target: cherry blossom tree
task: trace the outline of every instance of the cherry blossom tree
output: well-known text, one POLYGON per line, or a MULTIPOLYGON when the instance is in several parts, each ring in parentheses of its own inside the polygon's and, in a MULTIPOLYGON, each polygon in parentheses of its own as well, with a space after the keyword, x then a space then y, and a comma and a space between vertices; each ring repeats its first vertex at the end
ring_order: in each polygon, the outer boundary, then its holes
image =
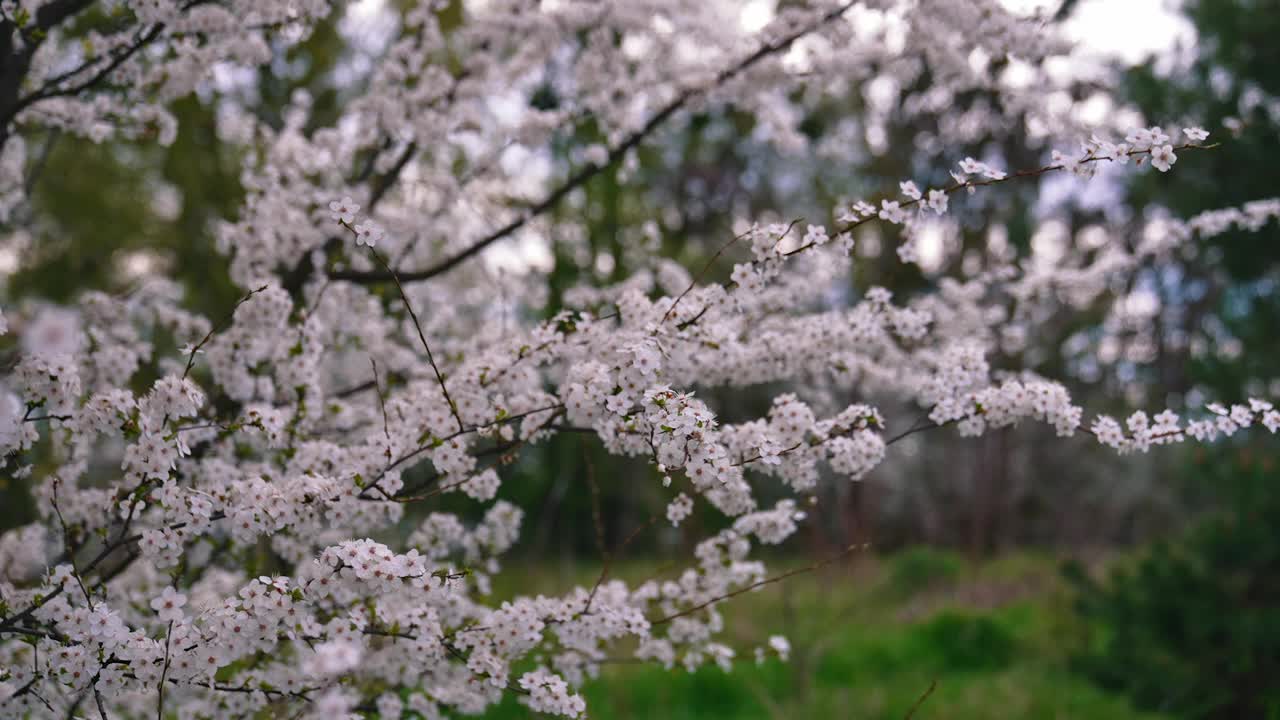
POLYGON ((0 534, 0 716, 334 716, 427 717, 477 713, 512 694, 534 711, 580 718, 589 710, 575 688, 620 657, 681 669, 790 651, 783 636, 738 649, 725 642, 720 603, 796 572, 771 573, 755 553, 795 534, 820 482, 855 482, 893 458, 894 444, 925 432, 977 436, 1012 424, 1045 423, 1063 442, 1130 453, 1280 426, 1280 413, 1264 399, 1194 410, 1136 409, 1123 420, 1087 412, 1056 378, 992 360, 1011 345, 1034 345, 1036 324, 1096 304, 1108 288, 1182 247, 1230 228, 1259 230, 1280 214, 1277 198, 1151 225, 1141 236, 1035 263, 1008 253, 934 278, 925 290, 901 296, 876 285, 847 290, 869 232, 891 240, 897 263, 920 264, 927 241, 950 223, 983 221, 983 198, 1049 175, 1174 171, 1215 146, 1192 122, 1087 125, 1045 98, 1064 84, 1050 68, 1072 50, 1043 22, 1010 14, 995 0, 873 0, 787 4, 759 27, 744 27, 735 4, 676 0, 405 3, 367 75, 332 124, 315 124, 311 96, 295 92, 278 126, 257 117, 224 86, 237 71, 263 66, 341 7, 318 0, 3 0, 0 4, 0 223, 29 222, 30 133, 47 128, 101 142, 172 142, 177 127, 169 105, 192 92, 218 96, 217 138, 240 157, 245 202, 215 230, 242 298, 227 318, 194 314, 180 285, 153 275, 121 295, 87 290, 70 307, 28 306, 0 317, 16 351, 0 392, 0 446, 7 473, 32 488, 40 520, 0 534), (608 172, 625 176, 692 113, 728 107, 756 117, 756 135, 782 153, 805 149, 804 113, 887 83, 902 89, 894 102, 941 116, 930 142, 946 149, 983 137, 1024 138, 1041 164, 1009 168, 994 151, 905 178, 887 194, 843 200, 820 217, 732 217, 704 267, 684 268, 643 237, 629 253, 637 267, 619 284, 583 282, 565 294, 565 308, 546 317, 547 273, 532 261, 498 274, 498 261, 525 248, 578 242, 585 228, 568 213, 588 183, 608 172), (604 570, 593 584, 494 604, 490 583, 521 536, 523 511, 500 496, 505 466, 527 446, 578 433, 614 456, 647 462, 670 504, 629 536, 709 506, 727 519, 670 579, 627 584, 604 570), (763 417, 723 418, 706 391, 784 386, 763 417), (431 498, 457 492, 476 500, 472 516, 430 511, 431 498), (553 152, 588 122, 600 140, 553 152), (1021 81, 1004 83, 990 71, 991 58, 1017 68, 1021 81), (236 560, 249 551, 271 558, 256 572, 236 560), (991 99, 950 116, 946 109, 975 94, 991 99), (558 99, 550 109, 530 100, 548 87, 558 99))

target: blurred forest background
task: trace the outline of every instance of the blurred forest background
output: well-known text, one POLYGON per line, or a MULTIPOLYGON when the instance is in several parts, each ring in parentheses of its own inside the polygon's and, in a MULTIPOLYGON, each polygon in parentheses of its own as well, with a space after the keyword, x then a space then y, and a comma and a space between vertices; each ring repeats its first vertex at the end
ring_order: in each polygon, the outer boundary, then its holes
MULTIPOLYGON (((963 442, 946 432, 919 435, 862 483, 826 483, 805 537, 774 559, 775 568, 800 567, 854 542, 872 546, 851 560, 727 602, 743 648, 778 628, 792 639, 792 662, 754 665, 748 655, 731 675, 711 667, 683 676, 623 665, 607 671, 585 691, 597 718, 791 718, 802 717, 1035 718, 1280 717, 1280 444, 1262 433, 1138 458, 1082 454, 1078 444, 1045 443, 1041 428, 1017 427, 963 442)), ((803 125, 817 151, 808 157, 781 156, 753 132, 754 118, 729 111, 696 116, 641 154, 629 177, 604 172, 557 212, 591 218, 585 242, 552 241, 550 314, 563 305, 565 291, 586 276, 615 283, 631 273, 650 220, 661 218, 663 250, 689 268, 700 268, 715 251, 734 217, 815 212, 842 198, 877 195, 907 176, 926 181, 945 171, 952 153, 980 155, 990 140, 976 137, 971 148, 928 149, 938 116, 899 113, 868 96, 866 106, 826 108, 803 125), (822 162, 821 147, 866 137, 865 161, 851 168, 822 162)), ((964 227, 932 270, 900 265, 890 253, 865 252, 854 283, 884 285, 901 294, 927 287, 971 252, 1034 252, 1047 234, 1082 243, 1100 220, 1132 225, 1158 211, 1180 217, 1278 194, 1280 178, 1280 0, 1192 0, 1179 6, 1196 33, 1136 66, 1113 64, 1097 71, 1152 122, 1192 120, 1226 141, 1219 149, 1183 159, 1172 174, 1130 172, 1106 192, 1129 197, 1133 217, 1111 217, 1112 204, 1068 193, 1048 207, 1033 187, 1006 186, 985 199, 1000 225, 964 227)), ((119 291, 147 273, 164 273, 185 283, 193 306, 216 318, 225 316, 237 298, 211 232, 212 218, 235 215, 240 202, 239 160, 217 141, 217 96, 181 100, 179 136, 173 146, 98 144, 54 133, 30 137, 35 214, 49 221, 10 228, 0 238, 0 297, 6 305, 67 300, 86 286, 119 291)), ((1038 330, 1077 353, 1035 367, 1067 383, 1081 404, 1096 411, 1123 410, 1104 398, 1122 398, 1150 409, 1243 400, 1241 389, 1275 400, 1280 340, 1280 236, 1271 227, 1254 234, 1225 233, 1142 284, 1160 301, 1129 328, 1102 328, 1103 315, 1038 330), (1117 348, 1098 338, 1130 337, 1117 348)), ((605 547, 612 548, 663 505, 641 463, 622 465, 563 435, 507 467, 501 495, 529 513, 512 583, 551 590, 572 581, 589 583, 600 563, 585 472, 598 468, 605 547)), ((234 92, 263 119, 275 123, 290 94, 303 87, 315 98, 314 126, 330 123, 378 47, 351 8, 234 92)), ((709 516, 642 535, 613 570, 631 581, 653 576, 717 520, 709 516)), ((0 494, 0 527, 30 521, 34 509, 20 481, 6 480, 0 494)), ((777 387, 714 398, 730 418, 762 414, 777 387)), ((1037 166, 1045 149, 1012 142, 1000 152, 1012 168, 1037 166)), ((587 126, 565 140, 564 153, 596 140, 587 126)), ((1048 23, 1070 22, 1079 2, 1054 7, 1048 23)), ((526 711, 511 703, 493 714, 518 718, 526 711)), ((1089 80, 1082 77, 1076 103, 1089 99, 1089 80)), ((558 99, 546 92, 530 101, 554 105, 558 99)))

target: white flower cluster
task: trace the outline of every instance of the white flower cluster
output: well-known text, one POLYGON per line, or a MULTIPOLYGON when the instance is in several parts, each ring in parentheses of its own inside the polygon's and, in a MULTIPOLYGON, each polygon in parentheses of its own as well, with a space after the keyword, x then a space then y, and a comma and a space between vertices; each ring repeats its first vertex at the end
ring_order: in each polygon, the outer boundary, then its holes
POLYGON ((568 685, 563 679, 544 668, 539 668, 521 676, 519 683, 520 687, 529 693, 522 700, 529 708, 535 711, 555 714, 573 718, 581 717, 586 709, 585 699, 572 692, 568 685))
POLYGON ((929 413, 930 420, 939 425, 956 422, 960 433, 967 436, 981 435, 985 430, 1008 426, 1023 418, 1032 418, 1052 425, 1059 436, 1070 437, 1081 424, 1082 408, 1073 405, 1065 388, 1058 383, 1032 379, 1008 381, 939 400, 929 413))
POLYGON ((1138 257, 1160 256, 1187 245, 1193 238, 1210 239, 1232 230, 1256 232, 1271 222, 1280 218, 1280 198, 1268 198, 1248 202, 1239 207, 1217 209, 1203 212, 1184 221, 1161 218, 1152 220, 1143 229, 1141 241, 1136 250, 1138 257))
POLYGON ((1211 414, 1209 418, 1186 421, 1185 427, 1178 414, 1168 409, 1150 417, 1144 411, 1137 411, 1127 418, 1123 426, 1111 416, 1101 415, 1094 419, 1091 430, 1098 442, 1124 453, 1136 451, 1147 452, 1152 446, 1184 442, 1188 437, 1200 442, 1211 442, 1221 437, 1229 437, 1256 424, 1260 424, 1273 434, 1280 432, 1280 413, 1271 402, 1254 398, 1246 405, 1234 405, 1227 407, 1214 403, 1206 407, 1211 414))
POLYGON ((227 66, 254 66, 271 61, 271 42, 303 40, 312 24, 328 15, 332 6, 322 0, 234 0, 219 4, 178 2, 171 0, 118 4, 103 15, 87 36, 70 31, 69 26, 88 4, 74 4, 45 11, 41 2, 7 0, 0 8, 7 30, 25 37, 18 55, 26 65, 26 77, 17 103, 2 107, 0 137, 8 137, 10 122, 35 123, 72 132, 99 143, 114 138, 147 138, 168 146, 176 138, 177 124, 166 103, 194 91, 201 83, 212 79, 216 68, 227 66))
MULTIPOLYGON (((1169 134, 1157 126, 1146 128, 1138 128, 1127 134, 1124 142, 1114 143, 1101 138, 1095 134, 1082 144, 1080 154, 1070 154, 1055 150, 1051 153, 1054 166, 1083 177, 1091 177, 1099 167, 1098 161, 1105 160, 1121 165, 1125 165, 1132 156, 1140 163, 1147 155, 1152 166, 1161 172, 1168 172, 1177 160, 1176 149, 1169 134)), ((1186 143, 1184 147, 1196 147, 1208 138, 1209 133, 1202 128, 1192 127, 1181 130, 1186 143)))

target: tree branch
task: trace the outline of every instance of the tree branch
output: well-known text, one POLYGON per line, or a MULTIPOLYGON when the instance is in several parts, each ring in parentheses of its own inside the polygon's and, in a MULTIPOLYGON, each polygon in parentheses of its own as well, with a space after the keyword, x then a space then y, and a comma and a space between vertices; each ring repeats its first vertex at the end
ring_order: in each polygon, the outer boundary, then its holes
MULTIPOLYGON (((631 150, 639 145, 667 121, 697 97, 726 83, 767 57, 787 49, 797 40, 844 14, 855 3, 847 2, 822 15, 819 19, 761 47, 738 63, 720 72, 708 86, 686 89, 660 109, 639 129, 611 148, 605 160, 597 164, 589 164, 580 169, 543 199, 506 224, 474 242, 463 250, 426 269, 399 273, 399 279, 404 282, 422 281, 445 273, 476 255, 494 243, 513 234, 533 219, 551 210, 565 197, 608 168, 616 164, 631 150)), ((392 273, 385 271, 334 270, 329 273, 329 278, 364 284, 374 284, 392 281, 392 273)))
POLYGON ((869 544, 855 545, 849 546, 842 551, 825 559, 797 569, 753 583, 731 592, 726 593, 689 608, 655 620, 650 623, 654 626, 664 624, 696 612, 719 602, 767 585, 779 582, 794 576, 818 570, 858 550, 868 548, 869 544))

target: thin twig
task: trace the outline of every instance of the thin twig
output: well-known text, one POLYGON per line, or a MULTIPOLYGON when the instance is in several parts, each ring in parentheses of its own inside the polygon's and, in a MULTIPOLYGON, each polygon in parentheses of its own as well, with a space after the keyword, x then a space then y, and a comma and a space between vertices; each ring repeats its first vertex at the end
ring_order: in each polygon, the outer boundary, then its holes
POLYGON ((595 476, 594 469, 587 446, 585 441, 580 444, 583 455, 585 467, 585 475, 590 489, 592 504, 592 516, 595 533, 595 539, 597 547, 602 559, 602 570, 593 587, 582 610, 578 615, 584 615, 588 613, 600 586, 609 575, 611 566, 611 555, 606 546, 601 512, 599 488, 595 476))
MULTIPOLYGON (((803 440, 778 452, 779 456, 788 454, 804 448, 818 447, 833 439, 846 436, 856 431, 865 430, 871 427, 871 423, 860 418, 861 422, 856 422, 848 427, 829 434, 819 441, 810 443, 803 440)), ((753 456, 732 464, 735 468, 762 460, 765 455, 758 453, 753 456)))
MULTIPOLYGON (((445 380, 435 360, 432 352, 412 303, 397 274, 374 248, 370 245, 369 250, 371 254, 392 278, 396 286, 415 327, 437 381, 450 411, 458 425, 459 431, 464 430, 466 426, 449 394, 445 380)), ((355 233, 355 230, 344 222, 342 224, 355 233)))
POLYGON ((911 720, 917 710, 934 691, 937 685, 937 680, 933 679, 928 687, 924 692, 913 704, 908 711, 903 720, 911 720))
POLYGON ((61 137, 61 131, 56 128, 52 128, 24 183, 24 195, 29 197, 33 191, 47 164, 54 146, 61 137))
POLYGON ((721 246, 712 256, 697 275, 691 281, 688 287, 676 298, 660 320, 659 325, 665 322, 685 296, 694 289, 723 253, 732 245, 751 234, 751 229, 732 238, 721 246))
MULTIPOLYGON (((655 512, 645 521, 636 527, 610 556, 610 563, 622 554, 631 543, 658 520, 660 513, 655 512)), ((587 602, 582 610, 576 615, 580 616, 587 614, 593 601, 599 590, 610 574, 610 564, 606 564, 595 581, 589 594, 587 602)))
POLYGON ((493 422, 466 428, 441 438, 433 438, 428 442, 399 457, 374 479, 373 483, 362 492, 368 492, 389 472, 404 463, 437 446, 437 443, 447 442, 460 436, 499 425, 509 423, 538 413, 563 410, 564 406, 558 403, 557 404, 507 416, 493 422))
POLYGON ((392 443, 389 428, 388 418, 386 410, 385 401, 379 383, 376 361, 371 355, 370 360, 373 373, 373 381, 381 412, 383 423, 384 433, 387 443, 385 454, 388 464, 390 464, 392 456, 392 443))
POLYGON ((208 343, 216 333, 233 323, 235 313, 241 305, 257 294, 266 290, 269 285, 264 285, 252 290, 238 300, 222 325, 213 327, 209 331, 191 350, 182 377, 185 381, 194 364, 195 355, 200 352, 204 345, 208 343))
POLYGON ((59 508, 57 494, 57 490, 61 480, 55 480, 52 484, 52 493, 51 504, 62 530, 64 542, 72 569, 72 574, 84 596, 89 608, 94 606, 90 595, 84 584, 80 573, 76 566, 75 555, 78 549, 72 541, 70 530, 59 508))
POLYGON ((650 622, 652 626, 660 625, 691 614, 717 603, 747 592, 802 574, 815 571, 835 562, 856 551, 869 548, 870 544, 856 544, 849 546, 842 551, 818 562, 775 576, 759 581, 725 594, 716 597, 692 607, 658 619, 650 622))
POLYGON ((96 685, 96 679, 93 686, 93 692, 96 706, 102 720, 109 720, 108 715, 105 709, 104 702, 101 693, 96 685))
POLYGON ((163 666, 158 688, 157 713, 157 720, 163 720, 165 682, 170 663, 170 650, 173 621, 171 619, 168 624, 168 628, 166 635, 165 652, 163 666))
MULTIPOLYGON (((477 457, 482 454, 499 454, 498 459, 479 471, 487 470, 501 464, 506 464, 514 454, 519 450, 539 431, 545 429, 560 416, 561 412, 556 412, 531 433, 507 445, 496 447, 477 453, 477 457)), ((405 490, 400 491, 396 495, 388 497, 384 491, 382 499, 404 504, 432 498, 469 482, 471 478, 467 477, 460 480, 419 495, 405 495, 405 490)), ((365 500, 377 500, 367 497, 363 492, 358 497, 365 500)), ((436 475, 427 482, 431 482, 440 479, 441 475, 436 475)), ((371 485, 366 491, 372 489, 375 485, 371 485)))
POLYGON ((369 200, 367 211, 371 214, 375 208, 396 182, 404 168, 412 158, 418 148, 416 143, 410 142, 390 170, 376 181, 369 200))
POLYGON ((918 419, 911 427, 886 441, 885 446, 894 444, 916 433, 941 427, 947 423, 939 424, 929 420, 922 425, 918 419))

